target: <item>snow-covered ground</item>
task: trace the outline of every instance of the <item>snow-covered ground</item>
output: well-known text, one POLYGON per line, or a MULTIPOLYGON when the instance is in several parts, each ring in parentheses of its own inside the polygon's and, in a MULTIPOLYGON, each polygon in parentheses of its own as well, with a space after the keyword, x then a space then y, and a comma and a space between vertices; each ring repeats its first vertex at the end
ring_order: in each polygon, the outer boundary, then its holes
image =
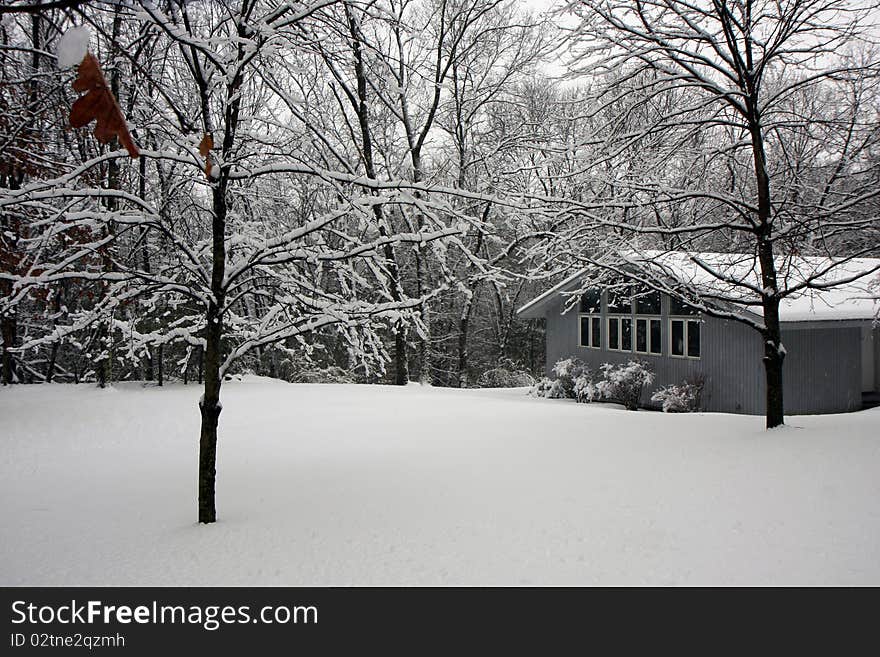
POLYGON ((530 398, 521 390, 457 390, 411 387, 292 385, 256 378, 224 385, 218 469, 218 524, 198 527, 195 516, 199 387, 176 385, 161 389, 125 383, 108 390, 69 385, 17 386, 0 391, 0 585, 94 585, 567 584, 880 584, 880 409, 847 415, 790 418, 787 429, 763 432, 761 418, 715 414, 672 415, 530 398))

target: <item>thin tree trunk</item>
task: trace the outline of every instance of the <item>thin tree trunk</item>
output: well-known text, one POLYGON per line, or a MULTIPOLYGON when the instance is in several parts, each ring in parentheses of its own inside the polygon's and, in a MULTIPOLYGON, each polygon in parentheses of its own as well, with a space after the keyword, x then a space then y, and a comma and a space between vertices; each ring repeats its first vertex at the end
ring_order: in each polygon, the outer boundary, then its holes
MULTIPOLYGON (((751 109, 750 128, 756 185, 758 196, 758 221, 755 232, 758 243, 758 257, 761 270, 762 288, 762 302, 765 330, 761 333, 764 340, 764 358, 766 390, 766 428, 771 429, 784 424, 783 367, 785 352, 781 339, 781 330, 779 318, 779 302, 776 266, 774 255, 772 236, 770 182, 766 167, 763 137, 757 110, 751 109)), ((756 100, 752 99, 753 108, 758 106, 756 100)))
MULTIPOLYGON (((349 5, 345 4, 344 9, 351 37, 351 44, 354 60, 357 90, 357 101, 355 108, 361 134, 363 156, 367 177, 374 180, 378 180, 375 168, 372 149, 372 138, 369 123, 369 113, 367 97, 368 84, 364 67, 362 48, 362 37, 359 26, 349 5)), ((407 328, 403 322, 398 322, 394 328, 395 334, 395 385, 406 385, 409 381, 409 367, 407 353, 407 328)), ((399 302, 403 297, 399 269, 393 247, 387 242, 383 247, 391 296, 393 300, 399 302)), ((381 237, 388 237, 383 207, 377 203, 372 209, 381 237)))
POLYGON ((200 523, 212 523, 216 521, 215 487, 216 483, 216 456, 218 436, 217 432, 219 416, 221 411, 219 399, 221 385, 220 368, 220 347, 222 335, 221 321, 217 307, 212 303, 207 314, 208 321, 205 360, 204 394, 199 403, 201 418, 199 462, 199 506, 198 519, 200 523))
MULTIPOLYGON (((96 330, 94 344, 98 352, 97 358, 93 360, 93 367, 96 373, 97 383, 100 388, 105 388, 107 383, 107 369, 108 361, 106 354, 107 341, 105 338, 105 324, 100 322, 96 330)), ((102 298, 104 294, 103 289, 106 286, 102 283, 100 286, 102 290, 101 294, 102 298)))
POLYGON ((158 351, 158 386, 163 386, 164 382, 164 361, 163 354, 164 346, 159 344, 158 351))
POLYGON ((223 326, 222 322, 223 284, 226 254, 225 243, 225 219, 227 211, 226 194, 226 182, 222 177, 213 188, 212 257, 212 290, 215 300, 211 300, 206 314, 204 368, 204 394, 200 401, 201 423, 199 459, 199 507, 198 518, 200 523, 212 523, 216 521, 215 484, 216 480, 216 457, 218 436, 217 429, 221 407, 220 403, 222 342, 223 326))
POLYGON ((52 345, 50 352, 50 356, 48 361, 45 379, 46 383, 51 383, 54 377, 54 375, 59 347, 59 344, 56 340, 52 345))
POLYGON ((2 360, 2 380, 4 385, 9 385, 13 383, 14 377, 14 362, 11 350, 14 346, 17 331, 16 322, 16 317, 12 309, 0 319, 0 332, 2 332, 3 347, 2 360))
POLYGON ((464 305, 459 319, 458 336, 458 388, 467 388, 469 384, 469 354, 468 349, 469 325, 476 297, 476 290, 472 290, 470 295, 465 298, 464 305))
MULTIPOLYGON (((94 362, 99 387, 104 388, 108 382, 112 380, 112 359, 108 352, 110 348, 110 321, 99 320, 96 340, 98 352, 98 358, 94 362)), ((110 56, 112 61, 116 62, 119 46, 118 38, 122 23, 122 17, 121 10, 117 6, 114 10, 110 56)), ((107 164, 107 189, 112 190, 120 190, 120 167, 116 159, 110 159, 107 164)), ((119 85, 120 73, 118 65, 114 65, 110 71, 109 87, 114 98, 119 98, 119 85)), ((102 271, 108 273, 114 269, 113 261, 109 252, 110 246, 106 244, 101 250, 102 271)), ((103 300, 106 296, 109 285, 105 280, 100 280, 99 285, 99 299, 103 300)), ((105 205, 108 210, 112 212, 118 208, 116 198, 108 195, 105 205)), ((105 236, 111 236, 114 232, 113 222, 108 222, 105 236)), ((109 146, 111 150, 118 148, 118 140, 114 137, 111 141, 109 146)))
MULTIPOLYGON (((423 301, 418 308, 420 319, 423 325, 424 334, 418 335, 418 379, 420 383, 427 384, 431 382, 430 341, 431 329, 431 320, 427 302, 423 301)), ((425 251, 424 244, 420 242, 417 246, 415 254, 416 276, 416 296, 421 297, 427 287, 426 282, 427 269, 425 261, 425 251)), ((417 184, 422 182, 424 177, 420 146, 410 150, 413 168, 413 182, 417 184)), ((416 227, 418 231, 423 230, 425 222, 422 213, 417 211, 416 216, 416 227)), ((422 198, 421 192, 417 190, 414 195, 418 200, 422 198)))

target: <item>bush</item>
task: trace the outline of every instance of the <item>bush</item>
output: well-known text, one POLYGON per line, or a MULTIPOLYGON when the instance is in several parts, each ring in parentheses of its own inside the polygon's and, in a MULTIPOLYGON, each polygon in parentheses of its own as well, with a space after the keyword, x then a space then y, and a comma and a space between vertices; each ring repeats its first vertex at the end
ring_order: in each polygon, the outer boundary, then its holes
POLYGON ((608 363, 603 364, 601 368, 603 379, 594 385, 595 390, 591 395, 591 399, 603 399, 620 402, 629 410, 637 410, 643 388, 654 381, 654 373, 645 362, 635 360, 631 360, 625 364, 615 365, 608 363))
POLYGON ((481 375, 477 382, 477 387, 482 388, 507 388, 529 386, 534 386, 536 383, 535 379, 529 373, 522 370, 511 370, 501 367, 488 370, 481 375))
POLYGON ((575 397, 578 403, 584 403, 594 401, 597 397, 597 390, 591 376, 587 374, 583 374, 574 380, 574 389, 575 397))
POLYGON ((606 363, 601 367, 602 379, 595 383, 591 371, 583 362, 576 358, 558 360, 552 369, 556 379, 543 378, 530 389, 529 395, 553 399, 558 398, 572 398, 581 403, 602 400, 621 402, 628 410, 636 410, 644 387, 651 384, 654 379, 654 372, 642 361, 632 360, 625 364, 617 365, 606 363))
POLYGON ((577 399, 576 382, 581 378, 590 376, 589 368, 578 358, 558 359, 553 368, 553 373, 556 377, 558 392, 557 397, 562 398, 573 398, 577 399))
POLYGON ((685 381, 682 385, 672 385, 666 386, 654 392, 650 400, 661 404, 663 412, 695 412, 700 410, 702 393, 705 381, 701 375, 685 381))
POLYGON ((553 399, 560 398, 575 399, 579 402, 588 401, 586 392, 592 381, 590 369, 578 358, 568 358, 557 361, 552 370, 556 378, 552 379, 545 377, 532 386, 529 392, 531 396, 543 397, 553 399))
POLYGON ((528 392, 529 396, 540 397, 547 397, 547 394, 553 383, 553 381, 547 377, 543 377, 532 386, 528 392))
POLYGON ((325 368, 304 369, 295 373, 290 376, 289 381, 295 383, 353 383, 354 379, 349 372, 342 368, 337 366, 330 366, 325 368))

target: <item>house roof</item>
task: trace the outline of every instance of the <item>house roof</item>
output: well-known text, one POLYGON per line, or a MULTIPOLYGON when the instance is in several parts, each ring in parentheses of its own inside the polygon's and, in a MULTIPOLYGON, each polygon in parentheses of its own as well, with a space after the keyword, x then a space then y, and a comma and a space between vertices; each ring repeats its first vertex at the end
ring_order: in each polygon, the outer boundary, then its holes
MULTIPOLYGON (((779 289, 788 289, 809 281, 812 287, 800 290, 780 302, 780 321, 785 322, 855 320, 871 320, 880 313, 880 258, 857 258, 844 261, 826 257, 802 256, 779 256, 777 260, 777 276, 779 289)), ((653 280, 685 286, 694 293, 721 299, 726 307, 739 309, 745 314, 761 317, 760 294, 762 286, 757 258, 751 254, 730 254, 669 251, 644 251, 615 262, 623 268, 645 273, 653 280)), ((588 269, 581 269, 520 308, 516 314, 526 318, 542 317, 558 294, 567 291, 576 291, 588 269)))

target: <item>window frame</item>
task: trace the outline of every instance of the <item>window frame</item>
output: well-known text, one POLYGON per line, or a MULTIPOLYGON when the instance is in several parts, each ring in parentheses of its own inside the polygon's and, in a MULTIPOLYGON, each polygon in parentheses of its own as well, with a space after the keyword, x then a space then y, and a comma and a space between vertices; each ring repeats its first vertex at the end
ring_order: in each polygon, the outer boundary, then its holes
POLYGON ((633 343, 633 353, 644 355, 659 357, 663 356, 663 335, 662 330, 663 324, 661 315, 640 315, 636 314, 634 318, 633 343), (657 321, 660 323, 659 352, 651 351, 653 341, 651 337, 651 321, 657 321), (638 321, 644 321, 646 326, 646 351, 642 351, 638 350, 638 321))
POLYGON ((668 354, 671 358, 695 360, 700 360, 702 355, 702 324, 704 323, 700 315, 675 315, 668 318, 668 332, 669 336, 668 343, 668 354), (699 332, 700 334, 699 341, 699 355, 693 356, 688 354, 689 322, 694 322, 700 324, 699 332), (673 347, 673 331, 672 326, 675 321, 681 321, 683 326, 682 337, 682 354, 675 354, 673 347))
POLYGON ((607 350, 622 353, 634 353, 635 333, 635 323, 633 314, 607 313, 605 323, 607 339, 607 350), (630 337, 630 348, 626 349, 622 348, 623 330, 623 320, 627 320, 631 322, 630 337), (610 325, 612 320, 617 320, 617 340, 618 348, 611 348, 611 330, 610 325))
POLYGON ((579 347, 584 348, 594 349, 598 350, 602 348, 601 337, 601 313, 578 313, 578 341, 579 347), (599 341, 597 345, 593 345, 593 333, 594 319, 600 319, 599 341), (588 344, 583 344, 583 319, 588 319, 588 344))

